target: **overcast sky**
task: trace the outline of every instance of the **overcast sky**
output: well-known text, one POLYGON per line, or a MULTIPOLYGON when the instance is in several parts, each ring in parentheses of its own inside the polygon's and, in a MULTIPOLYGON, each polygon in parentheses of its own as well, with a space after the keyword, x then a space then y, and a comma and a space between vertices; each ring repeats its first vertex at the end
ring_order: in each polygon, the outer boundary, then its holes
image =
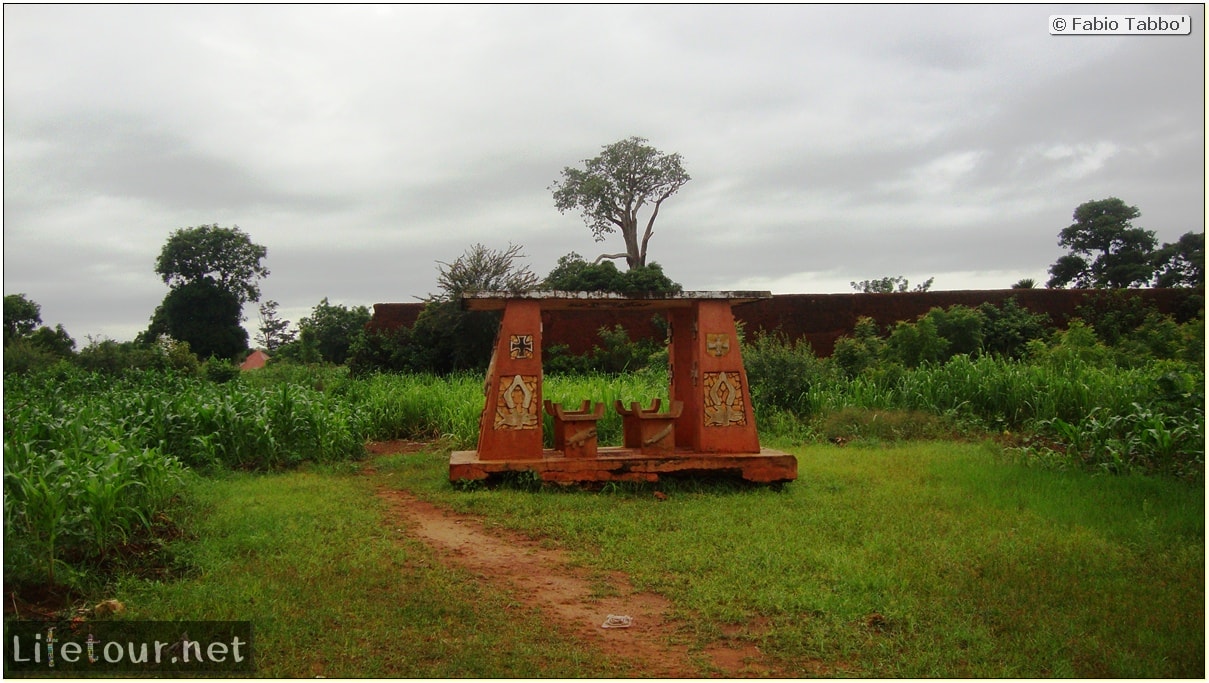
POLYGON ((530 270, 544 276, 569 251, 588 257, 623 250, 619 235, 597 244, 577 213, 559 214, 548 189, 563 168, 596 155, 603 146, 636 134, 664 152, 679 152, 693 180, 662 207, 648 255, 687 289, 758 289, 781 293, 851 292, 850 281, 902 275, 915 284, 934 276, 933 289, 1003 289, 1028 276, 1043 285, 1061 251, 1056 237, 1081 202, 1115 196, 1141 209, 1136 225, 1154 231, 1162 243, 1205 228, 1205 37, 1203 6, 353 6, 5 5, 4 10, 4 294, 22 293, 41 305, 44 324, 62 324, 83 347, 88 336, 127 340, 142 330, 168 291, 153 265, 172 230, 206 224, 240 228, 268 250, 262 297, 279 301, 281 316, 296 322, 324 298, 348 306, 412 301, 436 290, 437 260, 451 262, 476 241, 497 249, 523 244, 530 270), (1191 14, 1192 36, 1051 36, 1049 14, 1191 14))

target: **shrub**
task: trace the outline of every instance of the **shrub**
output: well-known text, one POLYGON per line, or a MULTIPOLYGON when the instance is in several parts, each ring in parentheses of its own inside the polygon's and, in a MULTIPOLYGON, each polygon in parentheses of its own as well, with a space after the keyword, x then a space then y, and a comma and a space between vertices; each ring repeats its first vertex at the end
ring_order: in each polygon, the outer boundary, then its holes
POLYGON ((367 331, 355 339, 351 347, 347 367, 354 377, 364 377, 377 372, 400 372, 408 370, 411 366, 409 354, 412 336, 412 328, 402 326, 393 330, 367 331))
POLYGON ((821 386, 836 381, 834 366, 829 362, 816 356, 808 342, 804 340, 789 341, 781 334, 760 334, 749 342, 744 342, 742 351, 752 397, 753 405, 758 409, 772 408, 791 411, 801 415, 809 415, 817 412, 818 407, 814 400, 814 393, 821 386))
POLYGON ((240 371, 239 366, 229 359, 219 359, 211 356, 204 365, 204 375, 207 380, 220 384, 232 381, 236 379, 240 376, 240 371))
POLYGON ((938 363, 946 359, 949 342, 940 336, 937 326, 933 319, 924 315, 916 323, 898 322, 886 342, 885 356, 902 364, 909 369, 925 363, 938 363))
POLYGON ((946 358, 958 355, 976 356, 982 353, 984 340, 984 329, 987 323, 985 315, 976 309, 961 305, 954 305, 945 310, 935 306, 924 317, 931 320, 936 327, 937 334, 947 342, 945 352, 946 358))
POLYGON ((984 318, 983 335, 983 349, 985 353, 995 354, 1010 358, 1019 358, 1023 356, 1030 341, 1044 339, 1050 332, 1052 324, 1048 314, 1035 314, 1022 307, 1014 297, 1006 300, 998 307, 988 302, 982 304, 977 308, 984 318))
POLYGON ((1203 371, 1205 367, 1206 350, 1205 341, 1205 324, 1204 311, 1202 310, 1198 316, 1180 325, 1181 346, 1178 358, 1186 362, 1195 363, 1203 371))
POLYGON ((1158 313, 1153 305, 1136 296, 1127 290, 1111 289, 1090 293, 1083 304, 1076 308, 1076 315, 1095 329, 1098 337, 1106 345, 1113 346, 1143 324, 1150 315, 1158 313))
POLYGON ((430 301, 417 318, 405 355, 408 371, 444 374, 469 370, 484 371, 489 363, 501 316, 500 312, 470 312, 461 310, 458 301, 430 301))
POLYGON ((629 294, 668 294, 680 292, 683 288, 665 275, 659 263, 652 262, 646 265, 631 268, 621 275, 618 292, 629 294))
POLYGON ((851 337, 842 337, 835 342, 832 358, 849 378, 854 378, 860 375, 867 369, 875 365, 882 353, 885 343, 879 336, 877 324, 872 318, 862 316, 857 320, 851 337))
POLYGON ((1111 351, 1100 341, 1094 329, 1078 318, 1069 321, 1067 329, 1055 332, 1050 346, 1030 345, 1030 359, 1051 366, 1061 366, 1076 362, 1086 363, 1099 367, 1113 364, 1111 351))
POLYGON ((591 355, 590 370, 610 374, 617 374, 644 369, 650 362, 651 356, 661 348, 661 344, 651 339, 631 340, 628 333, 622 325, 616 325, 612 330, 602 326, 598 331, 602 344, 595 346, 591 355))
POLYGON ((557 265, 542 282, 543 288, 552 290, 610 292, 629 294, 674 293, 681 291, 681 286, 666 276, 658 263, 652 262, 648 265, 631 268, 624 272, 618 270, 612 261, 607 260, 600 263, 587 263, 578 253, 572 252, 559 258, 557 265))
POLYGON ((17 339, 4 348, 3 371, 5 375, 14 374, 27 374, 46 370, 62 360, 60 355, 36 345, 27 339, 17 339))
POLYGON ((592 351, 578 356, 571 354, 566 345, 554 345, 544 351, 543 365, 546 372, 563 374, 592 373, 617 374, 641 370, 661 362, 666 366, 666 351, 664 345, 652 339, 631 340, 628 333, 622 325, 616 325, 612 328, 602 327, 597 331, 602 343, 594 346, 592 351))
POLYGON ((542 284, 543 289, 569 291, 615 292, 621 289, 621 273, 610 259, 599 263, 587 263, 578 253, 572 252, 559 258, 556 266, 547 276, 542 284))
POLYGON ((1112 348, 1114 358, 1119 365, 1130 367, 1146 363, 1154 359, 1161 360, 1178 359, 1203 363, 1204 357, 1204 324, 1203 317, 1180 324, 1170 317, 1151 310, 1137 327, 1119 336, 1112 348))
POLYGON ((157 363, 158 357, 149 347, 129 342, 120 343, 109 339, 102 340, 90 340, 90 344, 79 352, 78 361, 83 368, 93 371, 116 375, 128 370, 139 370, 153 368, 157 363))

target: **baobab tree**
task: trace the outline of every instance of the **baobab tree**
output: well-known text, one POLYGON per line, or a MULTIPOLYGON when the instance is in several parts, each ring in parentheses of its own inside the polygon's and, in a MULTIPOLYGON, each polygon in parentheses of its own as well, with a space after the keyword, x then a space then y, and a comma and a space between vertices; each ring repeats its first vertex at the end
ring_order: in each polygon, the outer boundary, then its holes
POLYGON ((682 166, 680 154, 665 154, 647 144, 646 138, 631 137, 603 147, 601 155, 583 161, 583 168, 565 167, 562 172, 562 179, 550 187, 560 213, 577 208, 598 242, 605 240, 608 234, 621 230, 626 248, 625 253, 601 254, 596 260, 597 264, 605 259, 625 259, 630 269, 646 266, 647 249, 661 205, 691 179, 682 166), (640 236, 640 210, 651 208, 640 236))

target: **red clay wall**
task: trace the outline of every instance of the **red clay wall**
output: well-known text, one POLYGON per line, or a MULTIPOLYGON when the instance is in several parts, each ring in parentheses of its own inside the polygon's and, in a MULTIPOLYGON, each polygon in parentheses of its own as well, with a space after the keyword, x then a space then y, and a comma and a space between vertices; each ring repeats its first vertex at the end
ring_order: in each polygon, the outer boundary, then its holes
MULTIPOLYGON (((883 327, 905 320, 910 322, 934 307, 946 308, 958 304, 975 307, 984 302, 999 304, 1013 296, 1021 306, 1034 312, 1047 313, 1058 326, 1063 326, 1089 294, 1104 293, 1095 290, 1040 289, 1008 289, 874 294, 803 294, 783 295, 734 307, 734 316, 744 325, 748 336, 758 331, 780 331, 792 339, 806 338, 818 356, 830 356, 835 340, 850 333, 859 317, 868 316, 883 327)), ((663 339, 664 330, 652 321, 651 311, 594 311, 546 311, 542 313, 544 348, 564 343, 574 355, 586 352, 601 342, 596 330, 620 324, 628 330, 632 339, 646 338, 663 339)), ((423 303, 405 304, 374 304, 374 314, 366 329, 381 330, 413 325, 423 303)), ((1123 290, 1126 295, 1142 297, 1164 313, 1178 315, 1186 299, 1200 292, 1182 289, 1123 290)))
POLYGON ((421 303, 378 303, 373 306, 374 312, 366 326, 366 330, 372 332, 390 331, 402 327, 412 327, 425 304, 421 303))
MULTIPOLYGON (((1104 294, 1096 291, 1057 289, 1009 289, 867 294, 782 295, 734 308, 736 318, 744 321, 749 334, 757 330, 773 331, 778 329, 792 339, 806 338, 818 356, 830 356, 837 338, 850 334, 859 316, 871 317, 883 329, 900 321, 911 321, 935 307, 946 308, 957 304, 974 307, 986 302, 998 305, 1012 296, 1023 307, 1035 313, 1047 313, 1056 325, 1063 327, 1090 294, 1104 294)), ((1160 312, 1174 315, 1193 291, 1172 289, 1126 290, 1128 295, 1141 297, 1154 304, 1160 312)))

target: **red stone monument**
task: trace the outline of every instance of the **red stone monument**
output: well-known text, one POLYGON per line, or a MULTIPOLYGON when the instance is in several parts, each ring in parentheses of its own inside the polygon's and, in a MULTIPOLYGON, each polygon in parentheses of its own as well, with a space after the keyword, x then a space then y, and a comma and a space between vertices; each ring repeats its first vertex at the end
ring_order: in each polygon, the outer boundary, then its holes
POLYGON ((560 482, 613 481, 657 481, 662 474, 709 473, 740 476, 752 482, 771 483, 795 480, 798 467, 795 456, 760 446, 731 306, 771 297, 768 292, 689 292, 673 295, 627 296, 608 293, 562 292, 531 292, 515 294, 485 292, 462 297, 467 310, 504 310, 485 384, 486 401, 480 420, 478 448, 474 451, 454 451, 450 458, 450 481, 483 479, 506 471, 533 471, 544 480, 560 482), (569 410, 542 400, 541 317, 542 310, 574 311, 609 307, 667 312, 671 329, 669 359, 671 378, 666 412, 660 412, 664 397, 651 397, 648 408, 639 403, 611 406, 623 416, 624 443, 615 447, 597 444, 596 425, 606 407, 587 396, 579 410, 569 410), (554 417, 554 449, 543 449, 543 408, 554 417))

